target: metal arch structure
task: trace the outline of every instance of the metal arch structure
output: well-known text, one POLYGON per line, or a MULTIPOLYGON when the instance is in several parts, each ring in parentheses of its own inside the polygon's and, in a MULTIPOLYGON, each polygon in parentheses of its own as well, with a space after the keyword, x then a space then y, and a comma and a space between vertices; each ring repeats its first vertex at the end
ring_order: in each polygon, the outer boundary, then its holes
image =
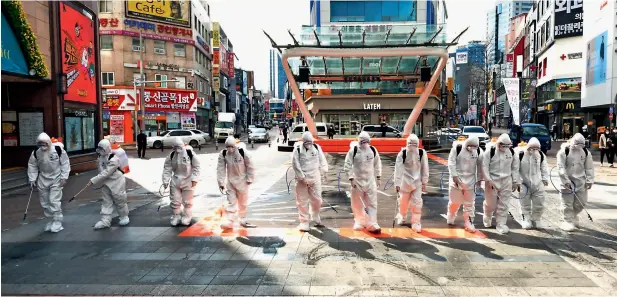
POLYGON ((426 47, 408 47, 386 48, 326 48, 304 47, 287 48, 282 55, 283 67, 299 108, 311 133, 315 138, 319 138, 317 132, 315 123, 307 108, 288 62, 288 58, 298 58, 303 56, 324 57, 338 57, 342 58, 361 57, 375 57, 430 56, 439 57, 436 68, 431 78, 424 88, 404 127, 404 138, 409 135, 430 95, 442 71, 445 69, 448 58, 448 52, 446 48, 426 47))

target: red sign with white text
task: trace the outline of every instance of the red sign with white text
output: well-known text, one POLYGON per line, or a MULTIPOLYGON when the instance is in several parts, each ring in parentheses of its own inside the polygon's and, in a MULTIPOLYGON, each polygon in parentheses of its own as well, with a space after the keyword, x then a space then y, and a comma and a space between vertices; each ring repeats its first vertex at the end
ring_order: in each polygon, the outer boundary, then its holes
POLYGON ((196 91, 167 89, 145 89, 144 98, 146 111, 174 111, 178 112, 197 111, 197 98, 196 91))
POLYGON ((230 77, 234 77, 235 75, 234 66, 234 62, 235 56, 233 52, 228 52, 228 64, 227 62, 228 68, 228 72, 230 77))
POLYGON ((82 13, 83 9, 77 10, 67 3, 61 1, 60 6, 60 32, 62 55, 62 72, 67 75, 67 94, 64 95, 64 100, 95 104, 97 103, 97 93, 96 68, 95 63, 98 50, 94 46, 95 25, 91 15, 86 15, 82 13))

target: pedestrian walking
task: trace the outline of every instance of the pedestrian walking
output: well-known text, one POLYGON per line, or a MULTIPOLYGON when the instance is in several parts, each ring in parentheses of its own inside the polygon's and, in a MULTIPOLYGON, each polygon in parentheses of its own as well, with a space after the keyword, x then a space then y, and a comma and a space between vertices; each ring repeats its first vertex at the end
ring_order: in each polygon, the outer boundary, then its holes
POLYGON ((599 141, 600 157, 601 167, 603 167, 603 163, 605 155, 606 155, 607 161, 608 164, 612 164, 610 158, 610 147, 608 146, 608 142, 612 142, 608 128, 606 128, 604 132, 600 136, 599 141))
POLYGON ((147 145, 147 136, 142 129, 140 132, 137 137, 137 141, 138 157, 141 158, 145 158, 145 154, 147 145))
POLYGON ((283 138, 283 143, 286 143, 287 141, 288 128, 286 124, 283 124, 282 130, 283 138))
POLYGON ((63 216, 61 207, 62 193, 63 188, 66 184, 70 173, 70 166, 69 159, 65 150, 59 145, 53 145, 49 136, 45 133, 41 133, 37 138, 37 148, 31 154, 28 164, 28 177, 31 191, 35 186, 39 192, 40 202, 46 217, 51 220, 45 226, 44 231, 48 232, 56 233, 63 230, 62 222, 63 216))

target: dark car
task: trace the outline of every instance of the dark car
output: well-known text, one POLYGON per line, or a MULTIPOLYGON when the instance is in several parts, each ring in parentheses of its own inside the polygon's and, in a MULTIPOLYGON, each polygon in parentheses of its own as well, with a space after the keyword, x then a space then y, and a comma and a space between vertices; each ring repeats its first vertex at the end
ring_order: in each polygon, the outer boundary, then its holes
MULTIPOLYGON (((542 152, 547 153, 547 151, 551 149, 551 139, 550 134, 548 130, 545 126, 540 124, 527 123, 521 125, 522 129, 521 141, 529 142, 532 137, 536 137, 540 141, 541 147, 542 152)), ((510 131, 509 135, 511 139, 512 143, 516 145, 517 135, 517 128, 515 125, 510 131)))

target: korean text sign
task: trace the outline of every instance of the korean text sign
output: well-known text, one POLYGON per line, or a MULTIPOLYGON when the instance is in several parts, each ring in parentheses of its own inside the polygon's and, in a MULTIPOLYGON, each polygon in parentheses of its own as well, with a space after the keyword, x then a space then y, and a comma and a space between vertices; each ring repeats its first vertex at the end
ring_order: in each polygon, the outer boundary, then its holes
POLYGON ((554 38, 556 39, 583 35, 583 0, 555 0, 555 6, 554 10, 555 14, 554 27, 554 38))
POLYGON ((174 111, 178 112, 187 111, 197 111, 197 95, 195 91, 165 90, 155 90, 151 89, 149 90, 145 90, 144 94, 145 108, 149 111, 174 111))

